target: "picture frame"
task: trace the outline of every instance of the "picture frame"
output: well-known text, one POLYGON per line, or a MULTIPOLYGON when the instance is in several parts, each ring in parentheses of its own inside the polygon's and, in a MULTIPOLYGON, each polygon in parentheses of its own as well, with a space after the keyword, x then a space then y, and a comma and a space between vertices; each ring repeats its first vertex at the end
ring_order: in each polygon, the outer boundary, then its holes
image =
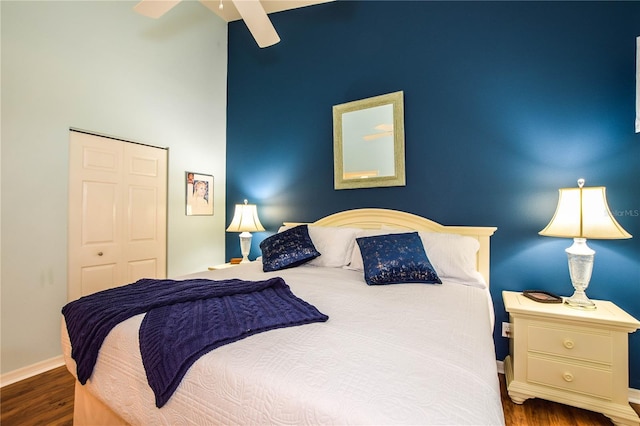
POLYGON ((562 303, 563 299, 559 296, 549 292, 540 290, 526 290, 522 292, 524 296, 530 299, 540 303, 562 303))
POLYGON ((188 216, 205 216, 214 214, 214 204, 213 199, 214 189, 213 184, 215 178, 211 175, 201 173, 185 171, 185 214, 188 216))

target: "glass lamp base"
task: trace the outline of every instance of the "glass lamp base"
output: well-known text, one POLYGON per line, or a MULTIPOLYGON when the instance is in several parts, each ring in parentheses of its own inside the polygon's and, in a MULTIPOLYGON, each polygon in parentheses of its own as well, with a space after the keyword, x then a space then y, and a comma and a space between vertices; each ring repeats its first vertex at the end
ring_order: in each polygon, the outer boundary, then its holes
POLYGON ((571 297, 565 300, 565 303, 574 308, 590 310, 596 309, 596 305, 587 297, 585 292, 588 287, 592 272, 595 252, 587 246, 585 238, 574 238, 574 242, 572 246, 566 249, 568 257, 568 263, 571 280, 575 291, 571 297))
POLYGON ((250 250, 251 246, 252 234, 245 231, 240 234, 239 237, 240 239, 241 253, 243 257, 241 263, 249 263, 250 261, 248 257, 250 250))
POLYGON ((570 307, 578 309, 591 310, 595 310, 596 306, 594 302, 589 299, 583 291, 576 290, 573 295, 569 298, 565 298, 565 304, 569 305, 570 307))

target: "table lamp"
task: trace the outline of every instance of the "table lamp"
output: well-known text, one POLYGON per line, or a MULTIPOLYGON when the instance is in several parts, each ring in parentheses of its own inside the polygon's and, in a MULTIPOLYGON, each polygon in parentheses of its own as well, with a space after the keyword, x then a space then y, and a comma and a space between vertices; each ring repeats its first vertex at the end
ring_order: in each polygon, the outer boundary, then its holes
POLYGON ((249 202, 245 199, 243 204, 236 204, 233 218, 230 225, 226 230, 228 232, 239 232, 241 252, 243 257, 241 263, 247 263, 251 261, 248 258, 251 246, 252 237, 251 232, 259 232, 265 230, 260 222, 259 218, 258 218, 256 205, 247 203, 249 202))
POLYGON ((573 295, 565 301, 569 306, 581 309, 595 309, 596 305, 587 297, 585 292, 589 284, 593 266, 595 251, 587 246, 587 238, 594 239, 627 239, 632 237, 615 220, 608 206, 605 187, 584 187, 585 179, 578 179, 578 188, 565 188, 559 189, 559 198, 557 208, 550 222, 539 234, 545 236, 568 238, 573 238, 573 245, 566 249, 571 280, 575 291, 573 295))

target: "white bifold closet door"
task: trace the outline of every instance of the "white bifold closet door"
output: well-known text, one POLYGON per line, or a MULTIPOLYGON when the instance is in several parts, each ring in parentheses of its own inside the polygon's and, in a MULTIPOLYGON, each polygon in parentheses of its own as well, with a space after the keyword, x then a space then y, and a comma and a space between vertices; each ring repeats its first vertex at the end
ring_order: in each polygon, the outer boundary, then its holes
POLYGON ((71 130, 70 135, 69 166, 68 261, 68 300, 73 300, 88 294, 133 282, 141 278, 166 278, 167 156, 167 150, 71 130))

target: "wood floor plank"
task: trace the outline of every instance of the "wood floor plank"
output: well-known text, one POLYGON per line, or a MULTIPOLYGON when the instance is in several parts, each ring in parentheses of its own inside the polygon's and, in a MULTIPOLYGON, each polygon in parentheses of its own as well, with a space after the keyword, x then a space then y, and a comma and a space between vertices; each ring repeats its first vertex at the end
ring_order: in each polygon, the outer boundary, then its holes
POLYGON ((66 367, 59 367, 28 379, 3 387, 0 391, 1 414, 0 419, 1 426, 26 425, 42 425, 71 426, 73 422, 74 377, 67 371, 66 367))
MULTIPOLYGON (((507 392, 505 376, 499 373, 501 396, 506 425, 521 426, 606 426, 613 425, 612 421, 603 414, 545 400, 536 398, 526 400, 523 404, 515 404, 509 398, 507 392)), ((640 404, 630 404, 635 411, 640 414, 640 404)))
MULTIPOLYGON (((63 366, 11 385, 6 386, 0 390, 1 415, 0 422, 1 426, 23 426, 38 425, 71 426, 73 422, 74 377, 63 366)), ((601 414, 540 399, 530 399, 519 405, 512 402, 508 397, 504 375, 499 374, 501 398, 507 426, 603 426, 613 425, 611 421, 601 414)), ((640 413, 640 404, 631 404, 635 411, 640 413)))

